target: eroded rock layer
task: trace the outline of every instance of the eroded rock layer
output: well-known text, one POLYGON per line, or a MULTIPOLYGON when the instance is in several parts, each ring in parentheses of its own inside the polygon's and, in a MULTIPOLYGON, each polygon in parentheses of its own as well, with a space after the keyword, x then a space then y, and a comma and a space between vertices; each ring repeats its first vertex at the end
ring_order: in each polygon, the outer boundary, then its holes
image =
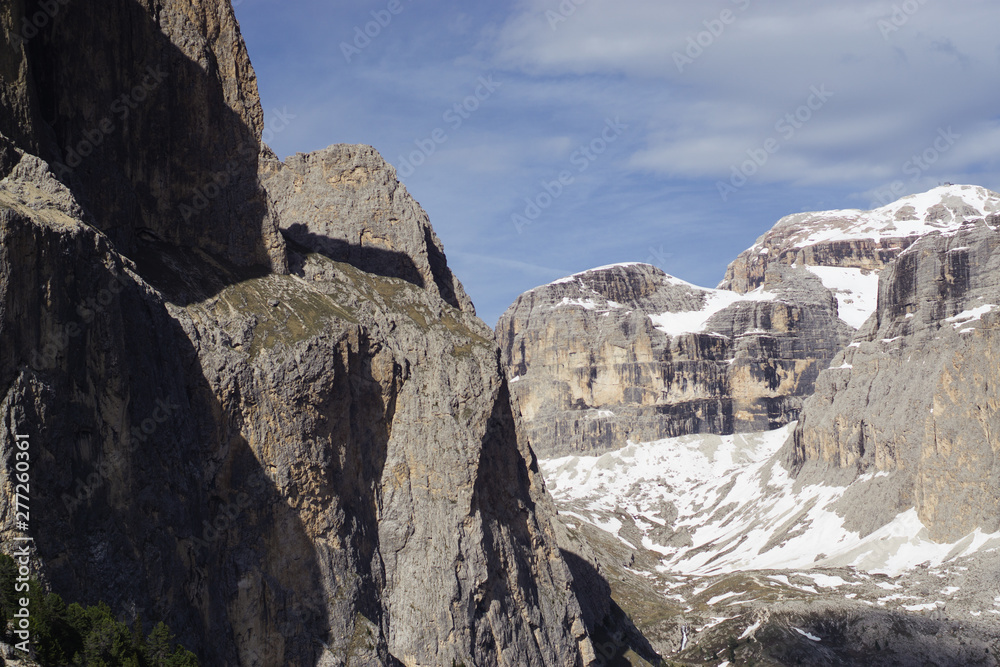
POLYGON ((775 270, 768 284, 748 295, 696 287, 672 277, 649 265, 631 264, 591 270, 523 294, 500 319, 496 332, 520 412, 530 433, 533 446, 545 455, 625 446, 626 440, 645 441, 697 432, 731 433, 735 430, 768 430, 796 420, 802 399, 811 393, 816 375, 849 340, 851 329, 837 318, 836 301, 813 274, 785 267, 775 270))
POLYGON ((1000 212, 1000 195, 979 186, 963 185, 938 186, 925 193, 910 195, 888 205, 869 211, 855 209, 793 214, 782 219, 730 264, 720 289, 731 289, 742 293, 763 285, 768 270, 775 265, 802 265, 877 272, 886 267, 902 251, 923 235, 939 231, 952 231, 968 220, 986 217, 1000 212))
POLYGON ((896 489, 895 502, 901 508, 916 506, 920 519, 938 541, 954 540, 978 528, 990 533, 1000 530, 1000 452, 996 435, 998 426, 997 365, 1000 343, 997 333, 1000 298, 1000 240, 995 218, 970 220, 956 231, 930 234, 910 245, 880 277, 878 310, 843 353, 819 376, 815 395, 808 400, 788 455, 794 465, 824 464, 866 472, 890 473, 896 489))

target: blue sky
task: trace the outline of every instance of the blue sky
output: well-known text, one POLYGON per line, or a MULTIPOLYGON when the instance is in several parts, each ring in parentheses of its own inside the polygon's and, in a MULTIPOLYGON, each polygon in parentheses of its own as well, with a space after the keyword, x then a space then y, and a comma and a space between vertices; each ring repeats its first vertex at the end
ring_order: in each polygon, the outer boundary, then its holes
POLYGON ((370 143, 395 165, 410 192, 427 210, 454 270, 490 326, 521 292, 573 272, 624 261, 646 261, 695 284, 715 286, 732 259, 784 215, 804 210, 869 207, 949 181, 1000 189, 1000 47, 995 35, 1000 6, 987 0, 811 3, 784 0, 717 0, 695 3, 642 0, 528 0, 485 3, 421 0, 324 1, 236 0, 236 11, 257 75, 266 119, 286 115, 265 138, 280 156, 320 149, 334 143, 370 143))

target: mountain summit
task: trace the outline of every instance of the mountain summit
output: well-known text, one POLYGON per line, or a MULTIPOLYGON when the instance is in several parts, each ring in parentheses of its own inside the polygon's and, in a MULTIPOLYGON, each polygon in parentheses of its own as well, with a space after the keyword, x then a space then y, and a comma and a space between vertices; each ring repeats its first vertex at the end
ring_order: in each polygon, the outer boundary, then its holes
POLYGON ((869 212, 849 211, 798 214, 784 218, 732 263, 718 290, 695 287, 646 264, 617 265, 579 273, 521 295, 496 328, 523 421, 542 454, 540 465, 567 531, 564 549, 588 551, 610 579, 613 595, 661 654, 682 662, 727 654, 732 664, 997 664, 996 595, 1000 529, 998 419, 1000 296, 1000 195, 976 186, 942 186, 869 212))
MULTIPOLYGON (((261 143, 263 120, 254 76, 230 3, 224 0, 60 2, 43 31, 0 52, 0 454, 4 462, 0 536, 6 549, 30 536, 32 573, 66 600, 106 605, 126 622, 161 618, 206 665, 590 665, 596 658, 591 633, 611 602, 601 589, 587 592, 557 546, 552 508, 525 437, 519 432, 491 330, 478 319, 424 213, 371 147, 341 146, 280 162, 261 143), (31 522, 16 523, 15 454, 30 442, 31 522)), ((39 3, 12 0, 0 14, 6 36, 14 35, 39 3)))

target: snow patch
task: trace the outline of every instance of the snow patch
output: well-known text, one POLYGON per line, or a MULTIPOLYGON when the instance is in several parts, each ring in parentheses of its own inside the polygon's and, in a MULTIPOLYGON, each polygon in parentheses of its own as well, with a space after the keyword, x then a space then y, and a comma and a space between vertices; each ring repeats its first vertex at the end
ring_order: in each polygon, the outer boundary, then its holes
POLYGON ((741 595, 744 592, 739 591, 737 592, 729 592, 718 595, 711 598, 707 603, 709 606, 713 606, 722 601, 727 599, 741 595))
POLYGON ((784 218, 776 225, 776 229, 785 226, 795 230, 790 240, 794 247, 799 248, 826 242, 867 240, 878 241, 882 239, 920 236, 935 232, 948 236, 954 235, 962 226, 973 219, 982 218, 1000 209, 1000 195, 979 186, 953 185, 934 188, 927 192, 906 196, 897 201, 870 211, 863 211, 855 209, 798 214, 784 218))
POLYGON ((726 290, 709 290, 702 288, 695 288, 703 291, 706 296, 704 304, 701 309, 693 311, 671 312, 649 315, 650 320, 657 329, 673 337, 690 333, 705 333, 708 321, 713 315, 738 302, 751 301, 768 301, 773 300, 777 297, 775 293, 759 288, 749 292, 742 294, 726 290))
POLYGON ((958 329, 977 321, 981 320, 982 316, 991 311, 998 306, 991 304, 985 304, 975 308, 969 309, 951 317, 945 318, 945 321, 951 323, 954 329, 958 329))
POLYGON ((741 640, 745 639, 750 636, 760 628, 762 623, 760 619, 750 626, 742 633, 738 639, 741 640))
POLYGON ((806 631, 799 628, 793 626, 792 629, 801 635, 814 642, 820 642, 821 640, 820 638, 806 631))
MULTIPOLYGON (((794 423, 770 432, 723 436, 702 434, 638 444, 599 456, 571 456, 539 461, 547 485, 560 507, 575 510, 571 515, 607 531, 628 545, 618 534, 626 511, 640 534, 640 547, 661 557, 657 571, 691 575, 710 575, 747 570, 800 570, 820 588, 836 588, 849 584, 839 577, 809 572, 817 568, 852 567, 862 572, 883 573, 894 576, 925 563, 931 567, 982 550, 1000 547, 1000 533, 986 534, 979 530, 951 544, 939 544, 930 539, 914 508, 906 511, 865 537, 846 528, 835 507, 848 487, 828 484, 798 485, 786 470, 779 450, 796 427, 794 423), (691 546, 674 546, 663 541, 664 528, 687 535, 691 546)), ((774 575, 771 580, 806 591, 816 592, 814 586, 792 585, 785 575, 774 575)), ((889 474, 883 471, 860 476, 854 483, 866 483, 889 474)), ((888 591, 899 587, 895 584, 879 582, 888 591)))
POLYGON ((837 300, 839 318, 855 329, 859 329, 876 309, 878 293, 878 272, 859 269, 822 266, 807 266, 806 270, 818 277, 826 288, 833 292, 837 300))

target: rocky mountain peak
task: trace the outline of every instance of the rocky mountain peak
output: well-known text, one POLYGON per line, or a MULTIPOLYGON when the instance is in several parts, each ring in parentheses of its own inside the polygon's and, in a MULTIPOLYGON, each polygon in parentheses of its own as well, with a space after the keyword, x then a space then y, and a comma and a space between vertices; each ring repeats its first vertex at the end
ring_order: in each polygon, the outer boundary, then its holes
POLYGON ((583 450, 617 448, 628 442, 703 432, 718 433, 775 428, 795 419, 802 398, 810 393, 814 378, 848 340, 852 329, 837 319, 837 302, 816 277, 803 270, 776 269, 767 285, 746 293, 698 287, 646 264, 634 263, 601 267, 569 276, 522 294, 499 320, 496 333, 515 397, 534 446, 545 455, 583 450))
MULTIPOLYGON (((951 233, 974 220, 1000 214, 1000 194, 975 185, 943 185, 922 193, 905 196, 897 201, 869 211, 853 209, 791 214, 783 218, 731 263, 719 287, 740 292, 752 290, 764 283, 769 267, 780 264, 842 269, 841 273, 826 271, 828 287, 836 291, 844 281, 856 283, 865 275, 880 271, 904 249, 921 236, 935 232, 951 233)), ((859 315, 850 322, 856 329, 865 318, 859 315)), ((854 291, 870 291, 869 286, 855 286, 854 291)), ((869 315, 874 307, 873 303, 866 310, 869 315)))
POLYGON ((360 145, 335 145, 316 152, 291 156, 283 163, 270 153, 262 162, 262 179, 285 236, 299 247, 352 265, 366 272, 401 279, 431 291, 452 306, 474 314, 472 302, 448 266, 442 244, 431 226, 428 215, 398 180, 395 171, 373 147, 360 145))
POLYGON ((0 8, 0 21, 13 48, 0 50, 0 417, 0 517, 0 540, 7 551, 27 530, 15 524, 14 452, 31 442, 31 570, 66 601, 107 604, 115 617, 163 620, 205 665, 527 665, 591 666, 596 658, 590 634, 611 606, 604 589, 582 590, 601 576, 576 562, 572 571, 557 545, 551 504, 523 429, 518 425, 493 337, 450 269, 428 218, 372 147, 339 145, 280 163, 260 143, 263 121, 254 77, 230 2, 223 0, 107 0, 65 4, 32 39, 13 39, 36 2, 13 0, 0 8))
POLYGON ((989 216, 1000 211, 1000 195, 979 186, 965 185, 946 185, 934 188, 926 192, 908 195, 890 204, 868 211, 854 209, 794 214, 783 218, 748 250, 762 254, 781 253, 794 249, 837 241, 862 240, 877 240, 886 238, 917 237, 936 231, 955 231, 968 221, 989 216))
POLYGON ((673 311, 689 311, 701 309, 705 304, 706 297, 711 291, 670 276, 657 267, 642 263, 623 263, 599 267, 574 274, 533 289, 523 294, 509 310, 516 308, 522 299, 543 308, 553 309, 571 307, 580 307, 586 309, 618 309, 631 305, 649 312, 662 310, 673 311))
POLYGON ((996 664, 997 564, 1000 536, 997 363, 1000 323, 1000 195, 977 186, 943 186, 873 210, 788 215, 733 263, 722 290, 701 289, 647 268, 625 267, 610 270, 618 283, 629 273, 647 275, 660 287, 631 301, 610 303, 598 286, 608 280, 609 269, 584 272, 527 293, 504 315, 496 333, 519 375, 513 388, 532 437, 563 448, 543 451, 540 466, 574 544, 586 543, 609 573, 613 592, 664 656, 697 662, 728 644, 733 665, 788 646, 794 657, 774 664, 996 664), (665 399, 656 407, 659 423, 685 424, 684 400, 709 394, 711 372, 721 379, 715 397, 733 414, 728 433, 696 412, 685 435, 658 438, 636 415, 651 388, 665 399), (766 364, 799 383, 776 383, 770 405, 790 420, 780 429, 747 419, 747 393, 762 388, 745 380, 766 364), (848 334, 825 341, 833 355, 815 363, 824 327, 815 325, 823 315, 825 326, 848 334), (814 364, 799 356, 799 376, 781 362, 795 357, 795 346, 811 346, 814 364), (673 290, 692 302, 670 310, 658 295, 673 290), (614 328, 618 311, 630 312, 631 338, 614 328), (631 387, 624 399, 598 393, 606 385, 631 387), (674 624, 659 620, 671 604, 674 624), (680 356, 690 341, 697 351, 680 356))

